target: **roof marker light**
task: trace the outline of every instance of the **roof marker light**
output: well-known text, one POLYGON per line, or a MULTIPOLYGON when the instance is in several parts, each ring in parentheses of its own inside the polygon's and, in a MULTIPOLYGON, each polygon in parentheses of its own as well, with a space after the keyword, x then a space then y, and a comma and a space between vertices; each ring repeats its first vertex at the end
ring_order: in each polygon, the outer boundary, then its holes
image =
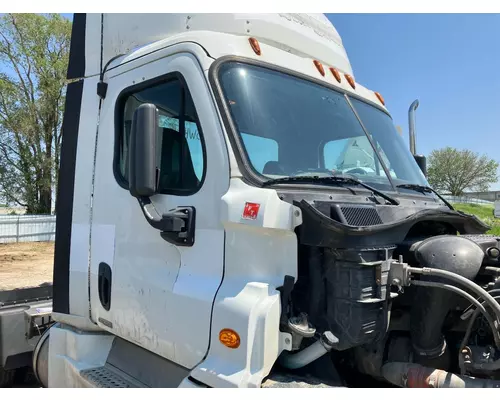
POLYGON ((341 78, 340 74, 336 68, 330 67, 330 71, 337 81, 338 82, 340 83, 341 82, 341 78))
POLYGON ((261 54, 261 50, 259 42, 255 38, 251 37, 253 38, 249 38, 249 42, 252 48, 256 55, 260 56, 261 54))
POLYGON ((323 66, 318 60, 314 60, 313 62, 316 67, 322 76, 325 76, 325 72, 323 66))
POLYGON ((354 79, 351 75, 347 74, 344 75, 350 85, 354 90, 355 88, 355 83, 354 79))
POLYGON ((385 101, 381 94, 377 92, 375 92, 375 94, 378 99, 381 103, 381 104, 385 106, 385 101))

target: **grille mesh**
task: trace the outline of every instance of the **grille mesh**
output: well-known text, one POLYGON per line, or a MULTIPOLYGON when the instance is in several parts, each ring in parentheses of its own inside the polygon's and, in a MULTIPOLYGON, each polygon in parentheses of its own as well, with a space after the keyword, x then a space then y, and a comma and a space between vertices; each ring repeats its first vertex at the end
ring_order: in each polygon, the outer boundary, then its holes
POLYGON ((355 226, 368 226, 379 225, 383 223, 376 209, 371 207, 363 207, 341 206, 340 208, 343 215, 348 225, 355 226))

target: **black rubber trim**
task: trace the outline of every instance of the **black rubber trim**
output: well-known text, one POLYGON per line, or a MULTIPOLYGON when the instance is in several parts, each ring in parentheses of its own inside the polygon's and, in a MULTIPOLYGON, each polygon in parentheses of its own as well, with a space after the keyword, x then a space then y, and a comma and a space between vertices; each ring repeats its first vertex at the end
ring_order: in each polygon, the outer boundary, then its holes
POLYGON ((71 36, 70 53, 67 75, 67 79, 75 79, 84 77, 85 73, 85 49, 86 13, 75 13, 73 17, 72 32, 71 36))
POLYGON ((212 387, 196 379, 191 376, 188 376, 188 378, 186 378, 194 384, 199 386, 203 388, 212 388, 212 387))
POLYGON ((38 287, 28 288, 14 289, 12 290, 0 291, 0 308, 3 307, 13 305, 17 305, 31 302, 47 300, 52 298, 53 294, 53 286, 50 284, 45 284, 38 287))
POLYGON ((66 100, 62 130, 61 160, 57 196, 57 210, 53 283, 53 312, 69 314, 69 283, 71 238, 76 158, 79 126, 84 80, 70 83, 67 88, 66 100))
POLYGON ((191 191, 175 190, 165 190, 157 193, 166 195, 189 196, 196 194, 203 186, 205 181, 208 165, 205 140, 202 127, 197 113, 197 109, 185 78, 180 72, 171 72, 128 87, 121 91, 117 98, 115 108, 115 136, 113 168, 113 172, 116 180, 120 187, 128 191, 129 189, 127 180, 121 173, 119 165, 120 157, 120 141, 123 134, 123 111, 128 96, 141 90, 152 87, 174 80, 178 80, 183 88, 187 93, 194 105, 196 123, 201 142, 204 167, 202 176, 200 183, 196 189, 191 191))

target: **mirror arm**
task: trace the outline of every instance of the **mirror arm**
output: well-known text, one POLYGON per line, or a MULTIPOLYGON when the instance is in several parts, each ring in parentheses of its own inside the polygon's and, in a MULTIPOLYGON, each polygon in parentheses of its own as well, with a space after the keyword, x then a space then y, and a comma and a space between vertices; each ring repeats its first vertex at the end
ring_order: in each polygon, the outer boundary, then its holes
POLYGON ((149 197, 138 197, 138 201, 140 205, 147 222, 154 228, 161 231, 161 235, 163 239, 173 244, 180 246, 191 246, 194 244, 195 222, 195 207, 178 207, 160 216, 160 215, 149 197))

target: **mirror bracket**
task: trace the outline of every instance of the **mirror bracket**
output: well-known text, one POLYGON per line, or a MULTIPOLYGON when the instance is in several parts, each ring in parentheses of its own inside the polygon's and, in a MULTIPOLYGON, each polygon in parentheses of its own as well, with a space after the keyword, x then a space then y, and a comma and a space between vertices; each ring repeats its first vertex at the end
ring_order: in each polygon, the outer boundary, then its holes
POLYGON ((182 207, 178 207, 160 216, 154 205, 148 197, 139 197, 138 200, 144 215, 149 224, 155 229, 160 230, 160 234, 163 239, 172 244, 179 246, 185 246, 189 247, 193 246, 195 239, 195 218, 196 212, 195 208, 190 206, 182 207))

